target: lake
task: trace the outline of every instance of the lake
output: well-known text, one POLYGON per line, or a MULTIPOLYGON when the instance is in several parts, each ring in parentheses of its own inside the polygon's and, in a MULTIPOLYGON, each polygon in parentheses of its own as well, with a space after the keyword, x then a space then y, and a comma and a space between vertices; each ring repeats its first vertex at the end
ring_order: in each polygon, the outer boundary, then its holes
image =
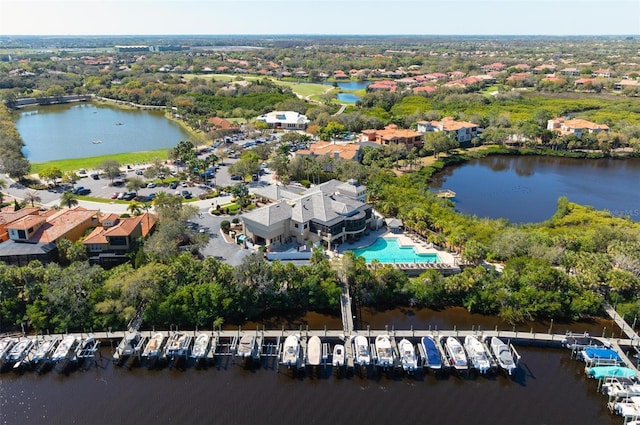
MULTIPOLYGON (((420 373, 412 377, 372 372, 339 378, 329 369, 294 376, 285 367, 278 370, 268 363, 250 367, 226 358, 204 368, 189 367, 152 369, 138 366, 120 367, 112 364, 110 344, 104 344, 98 364, 63 374, 51 371, 40 374, 30 370, 23 373, 4 372, 0 378, 0 424, 26 424, 77 423, 134 425, 151 423, 226 424, 332 424, 429 423, 442 424, 469 423, 481 425, 512 424, 568 424, 619 425, 623 420, 611 414, 606 407, 606 397, 597 392, 597 383, 584 375, 584 363, 570 358, 568 349, 517 347, 523 359, 513 378, 499 374, 486 376, 447 374, 439 376, 420 373)), ((362 315, 365 322, 379 329, 385 324, 400 329, 437 323, 442 328, 468 329, 470 323, 490 325, 499 323, 496 318, 469 314, 464 309, 454 308, 441 311, 402 309, 380 312, 365 309, 362 315)), ((340 319, 312 314, 304 318, 316 330, 325 323, 340 325, 340 319)), ((598 335, 604 322, 565 325, 572 330, 589 330, 598 335)))
POLYGON ((572 202, 592 206, 600 210, 609 210, 613 215, 628 216, 633 220, 640 221, 640 198, 637 187, 640 176, 640 159, 579 159, 537 156, 513 156, 493 155, 448 168, 434 176, 432 187, 450 189, 456 192, 456 209, 463 213, 492 218, 506 218, 516 223, 545 221, 555 213, 558 197, 565 196, 572 202))
POLYGON ((90 157, 118 153, 153 150, 174 147, 179 141, 189 139, 189 133, 178 124, 165 118, 163 111, 127 109, 89 103, 48 106, 16 112, 15 124, 25 144, 23 151, 28 160, 34 163, 60 159, 90 157))

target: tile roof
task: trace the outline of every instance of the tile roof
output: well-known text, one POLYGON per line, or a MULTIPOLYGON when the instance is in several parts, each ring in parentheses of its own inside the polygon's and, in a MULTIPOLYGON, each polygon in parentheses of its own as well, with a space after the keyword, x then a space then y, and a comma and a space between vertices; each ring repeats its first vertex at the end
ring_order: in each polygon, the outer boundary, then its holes
POLYGON ((296 154, 303 155, 308 155, 312 154, 318 156, 329 156, 334 157, 337 152, 339 157, 343 159, 352 160, 356 158, 360 149, 360 145, 357 143, 337 144, 325 141, 321 141, 312 144, 308 150, 300 150, 296 152, 296 154))
POLYGON ((11 207, 11 210, 4 210, 0 212, 0 224, 6 224, 10 223, 27 215, 36 215, 40 212, 38 208, 23 208, 17 211, 13 211, 13 207, 11 207))
POLYGON ((81 207, 77 207, 73 209, 66 209, 58 211, 46 219, 46 223, 41 226, 39 230, 32 235, 30 241, 46 243, 50 242, 54 242, 75 228, 98 214, 99 210, 87 210, 81 207))

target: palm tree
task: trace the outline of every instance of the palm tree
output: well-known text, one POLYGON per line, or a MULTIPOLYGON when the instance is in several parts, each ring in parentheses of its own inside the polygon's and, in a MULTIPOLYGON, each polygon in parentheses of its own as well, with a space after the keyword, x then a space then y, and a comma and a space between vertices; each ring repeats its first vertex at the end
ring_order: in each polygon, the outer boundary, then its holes
POLYGON ((141 214, 142 212, 142 206, 139 202, 133 201, 134 202, 130 202, 127 208, 127 210, 131 212, 132 215, 136 216, 141 214))
POLYGON ((33 207, 35 203, 39 203, 41 202, 41 198, 36 191, 29 191, 25 196, 24 201, 30 203, 32 208, 33 207))
POLYGON ((78 200, 75 194, 74 194, 70 191, 66 191, 61 195, 60 202, 60 206, 62 207, 66 206, 67 208, 71 208, 78 205, 78 200))

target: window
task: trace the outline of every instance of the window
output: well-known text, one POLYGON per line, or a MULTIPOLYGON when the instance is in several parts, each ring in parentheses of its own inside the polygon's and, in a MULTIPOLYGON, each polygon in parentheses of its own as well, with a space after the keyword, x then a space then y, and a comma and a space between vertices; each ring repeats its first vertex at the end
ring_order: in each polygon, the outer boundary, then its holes
POLYGON ((27 239, 25 230, 20 229, 16 232, 18 233, 18 238, 21 239, 27 239))
POLYGON ((298 223, 295 223, 294 226, 296 229, 300 227, 299 226, 298 223))
POLYGON ((109 243, 110 245, 119 246, 123 246, 127 245, 127 241, 126 237, 120 236, 113 236, 109 238, 109 243))

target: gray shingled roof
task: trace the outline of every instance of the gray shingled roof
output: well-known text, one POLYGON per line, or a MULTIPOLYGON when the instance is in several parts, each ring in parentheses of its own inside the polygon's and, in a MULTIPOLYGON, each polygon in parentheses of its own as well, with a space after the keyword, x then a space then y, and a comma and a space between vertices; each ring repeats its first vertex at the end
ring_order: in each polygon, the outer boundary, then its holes
POLYGON ((291 218, 292 212, 291 206, 285 201, 280 201, 280 202, 262 207, 243 214, 243 219, 252 221, 266 226, 270 226, 288 219, 291 218))

